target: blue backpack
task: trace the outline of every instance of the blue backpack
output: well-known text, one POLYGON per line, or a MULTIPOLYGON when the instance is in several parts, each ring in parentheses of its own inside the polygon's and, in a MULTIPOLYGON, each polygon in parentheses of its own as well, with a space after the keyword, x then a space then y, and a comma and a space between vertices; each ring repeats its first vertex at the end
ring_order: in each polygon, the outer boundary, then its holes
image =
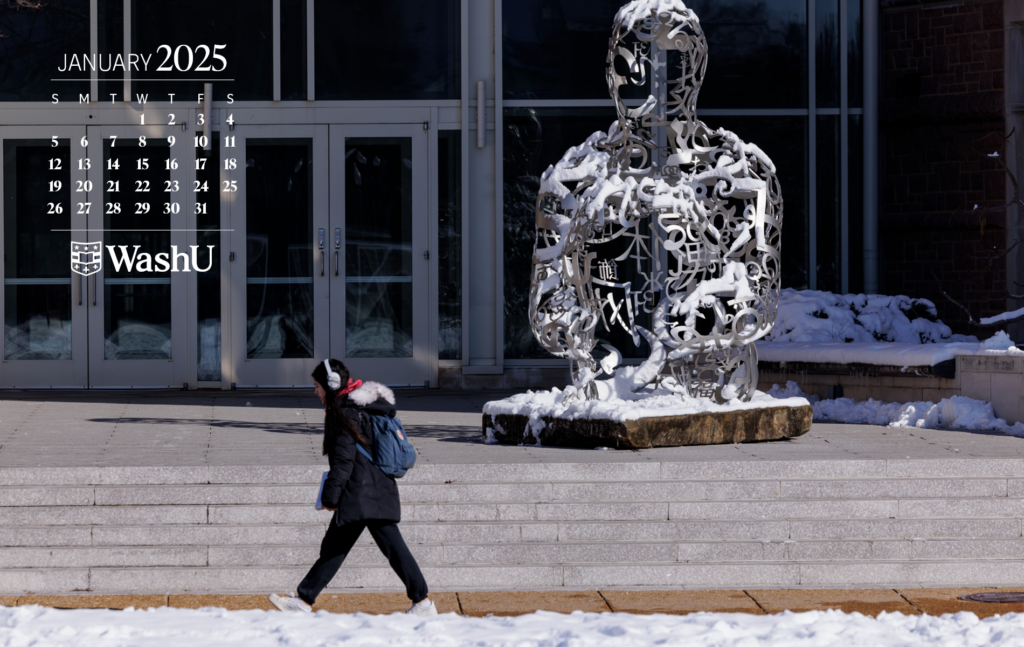
POLYGON ((385 415, 374 415, 366 414, 369 419, 373 437, 373 456, 361 445, 357 443, 358 450, 372 463, 380 469, 387 475, 396 478, 401 478, 414 466, 417 456, 415 449, 409 441, 401 421, 397 418, 393 418, 385 415))

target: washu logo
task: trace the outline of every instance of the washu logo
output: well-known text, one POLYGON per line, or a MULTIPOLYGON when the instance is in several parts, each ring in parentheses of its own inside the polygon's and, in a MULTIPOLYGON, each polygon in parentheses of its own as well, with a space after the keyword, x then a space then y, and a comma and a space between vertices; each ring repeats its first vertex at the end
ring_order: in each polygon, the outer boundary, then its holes
MULTIPOLYGON (((140 252, 141 245, 134 245, 130 253, 126 245, 107 245, 106 247, 114 272, 142 272, 207 272, 212 268, 215 245, 207 245, 210 254, 206 268, 200 267, 197 259, 198 245, 190 245, 191 254, 179 252, 177 246, 172 245, 170 253, 162 252, 154 255, 146 252, 140 252)), ((71 270, 86 277, 99 272, 102 267, 102 256, 100 250, 100 243, 78 243, 72 242, 71 270)))
POLYGON ((98 273, 102 268, 102 250, 101 243, 97 242, 77 242, 71 241, 71 267, 72 271, 83 276, 88 276, 98 273))

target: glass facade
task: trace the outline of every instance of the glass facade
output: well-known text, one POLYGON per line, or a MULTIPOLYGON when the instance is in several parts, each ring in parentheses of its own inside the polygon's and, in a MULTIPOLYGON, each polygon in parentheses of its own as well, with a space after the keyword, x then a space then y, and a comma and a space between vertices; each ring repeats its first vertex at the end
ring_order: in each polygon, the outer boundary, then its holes
POLYGON ((421 0, 414 2, 391 0, 369 3, 358 0, 316 0, 314 7, 315 27, 315 87, 317 100, 438 100, 458 98, 460 85, 460 3, 456 0, 421 0))
POLYGON ((807 100, 807 0, 692 0, 686 3, 698 16, 709 45, 707 69, 697 105, 698 111, 709 108, 752 109, 804 108, 807 100))
POLYGON ((45 140, 6 140, 3 147, 4 222, 4 323, 3 356, 5 360, 72 359, 71 329, 71 311, 72 287, 67 259, 72 238, 70 232, 52 229, 69 229, 73 207, 71 203, 70 148, 68 140, 49 141, 45 140))
POLYGON ((308 100, 307 82, 307 52, 306 29, 307 23, 306 0, 280 0, 281 10, 280 24, 281 34, 281 100, 308 100))
POLYGON ((302 358, 313 357, 313 222, 311 161, 312 157, 312 141, 308 139, 252 139, 246 145, 246 240, 245 251, 246 275, 247 357, 251 359, 302 358))
MULTIPOLYGON (((92 90, 88 70, 58 71, 72 54, 152 53, 148 68, 166 67, 158 76, 135 73, 127 89, 122 72, 97 72, 99 101, 136 107, 138 94, 163 103, 171 92, 190 109, 210 78, 217 102, 233 96, 238 129, 218 121, 212 151, 195 150, 195 179, 209 187, 193 216, 200 265, 212 262, 211 270, 194 276, 197 305, 185 336, 201 382, 233 379, 221 373, 221 346, 230 347, 229 312, 221 312, 222 288, 237 275, 220 266, 221 180, 231 176, 218 150, 226 134, 246 142, 244 220, 228 209, 224 221, 245 222, 244 270, 246 359, 313 358, 317 218, 330 218, 329 244, 338 213, 345 213, 344 322, 328 319, 325 326, 346 331, 344 347, 353 358, 409 358, 415 355, 411 332, 422 317, 436 317, 438 360, 464 361, 463 347, 481 367, 502 353, 489 347, 491 330, 502 329, 503 357, 515 363, 548 359, 525 321, 535 229, 534 208, 540 175, 569 149, 617 118, 605 84, 605 61, 612 20, 624 0, 527 0, 501 3, 502 16, 484 18, 485 36, 474 4, 463 17, 460 0, 390 0, 370 4, 353 0, 175 0, 19 0, 0 8, 0 102, 48 101, 55 91, 67 105, 92 90), (500 56, 499 186, 490 186, 491 136, 475 151, 475 105, 463 124, 462 88, 464 42, 475 56, 493 41, 500 56), (486 262, 501 266, 500 327, 490 320, 473 267, 463 267, 463 236, 491 229, 470 227, 480 206, 490 214, 496 189, 502 244, 486 262), (436 210, 437 287, 426 312, 412 311, 411 277, 425 241, 412 238, 411 179, 429 177, 427 194, 436 210), (254 139, 245 133, 249 125, 330 124, 327 160, 343 147, 346 193, 314 185, 311 139, 254 139), (428 116, 429 168, 412 168, 412 156, 400 137, 335 140, 333 124, 419 123, 428 116), (296 103, 310 100, 355 102, 301 115, 296 103), (97 17, 96 42, 90 42, 90 18, 97 17), (280 41, 278 67, 274 65, 275 29, 280 41), (475 180, 463 188, 464 173, 475 180)), ((697 116, 712 129, 725 128, 764 150, 775 163, 784 201, 782 286, 853 292, 863 287, 862 228, 864 224, 862 0, 688 0, 709 42, 708 66, 697 104, 697 116)), ((49 140, 4 139, 4 358, 69 358, 72 280, 40 270, 55 254, 34 249, 23 240, 30 234, 55 250, 68 235, 43 231, 24 215, 41 207, 26 197, 24 188, 50 182, 34 157, 68 155, 66 142, 49 152, 49 140)), ((104 358, 171 358, 170 325, 172 297, 168 273, 104 273, 104 358)), ((135 213, 135 199, 119 213, 97 214, 105 227, 150 230, 109 233, 107 243, 165 250, 171 238, 160 229, 162 199, 152 198, 149 215, 135 213)), ((103 204, 114 201, 105 184, 157 180, 129 169, 143 157, 162 165, 169 152, 164 140, 154 138, 145 153, 104 147, 104 159, 120 153, 122 168, 91 170, 104 182, 103 204)), ((201 134, 202 125, 184 107, 177 117, 183 142, 201 134)), ((636 359, 648 351, 604 330, 598 334, 636 359)), ((623 88, 626 103, 637 106, 651 90, 650 83, 623 88)), ((90 126, 95 105, 70 114, 69 124, 90 126)), ((498 84, 485 64, 488 96, 498 84)))
POLYGON ((405 137, 346 138, 345 207, 346 357, 413 357, 412 232, 412 141, 405 137))
MULTIPOLYGON (((608 96, 604 67, 612 19, 622 4, 622 0, 525 0, 513 3, 503 3, 502 29, 504 98, 509 99, 602 99, 608 96)), ((624 96, 631 98, 647 97, 644 89, 630 86, 624 96)))
POLYGON ((462 188, 461 131, 443 130, 438 132, 438 298, 439 332, 438 349, 439 359, 448 360, 462 359, 462 188))
POLYGON ((0 101, 49 101, 52 93, 88 94, 90 73, 73 67, 68 69, 65 55, 91 53, 89 28, 90 0, 49 0, 44 3, 19 3, 5 2, 0 11, 0 101))
POLYGON ((203 91, 203 81, 192 80, 198 78, 231 80, 223 83, 214 82, 214 96, 216 100, 226 100, 229 92, 235 100, 269 100, 273 98, 273 0, 255 0, 216 2, 205 0, 132 0, 132 52, 153 53, 147 76, 133 75, 137 78, 159 77, 161 81, 132 81, 132 97, 139 93, 151 95, 151 100, 164 100, 167 93, 175 93, 191 102, 203 91), (158 75, 151 70, 161 70, 158 75))
MULTIPOLYGON (((170 172, 171 148, 167 139, 146 138, 145 146, 131 139, 122 141, 120 147, 111 139, 103 140, 103 198, 104 246, 114 246, 122 263, 118 268, 108 255, 103 273, 104 299, 104 358, 110 360, 171 359, 171 316, 172 308, 170 268, 159 272, 159 263, 150 268, 143 265, 144 256, 129 267, 126 258, 132 258, 141 250, 150 250, 151 254, 172 252, 170 239, 171 217, 169 207, 175 200, 167 191, 178 191, 181 187, 173 185, 170 172)), ((179 260, 170 256, 173 265, 178 266, 179 260)))

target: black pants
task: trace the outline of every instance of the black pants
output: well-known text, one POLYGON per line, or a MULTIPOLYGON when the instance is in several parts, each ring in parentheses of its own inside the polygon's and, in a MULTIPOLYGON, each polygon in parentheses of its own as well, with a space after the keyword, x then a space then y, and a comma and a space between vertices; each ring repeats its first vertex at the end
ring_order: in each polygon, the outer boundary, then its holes
POLYGON ((320 593, 332 580, 364 528, 368 528, 375 542, 405 585, 408 597, 415 603, 428 598, 427 584, 416 562, 404 541, 396 523, 389 521, 357 521, 338 526, 332 521, 321 544, 320 556, 297 589, 298 597, 312 605, 320 593))

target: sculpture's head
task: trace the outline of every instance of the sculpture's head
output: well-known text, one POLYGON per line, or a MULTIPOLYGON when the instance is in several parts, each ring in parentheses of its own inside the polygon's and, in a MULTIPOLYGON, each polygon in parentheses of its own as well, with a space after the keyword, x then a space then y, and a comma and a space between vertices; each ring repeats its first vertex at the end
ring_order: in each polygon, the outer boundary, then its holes
MULTIPOLYGON (((676 117, 688 118, 694 114, 697 97, 705 73, 708 46, 696 14, 680 0, 633 0, 619 9, 615 19, 606 62, 606 77, 611 95, 621 118, 636 119, 647 113, 656 112, 666 121, 676 117), (664 114, 649 102, 637 108, 628 109, 622 101, 621 88, 628 85, 643 86, 651 75, 657 78, 655 66, 667 65, 667 104, 664 114)), ((659 91, 651 93, 656 99, 659 91)))

